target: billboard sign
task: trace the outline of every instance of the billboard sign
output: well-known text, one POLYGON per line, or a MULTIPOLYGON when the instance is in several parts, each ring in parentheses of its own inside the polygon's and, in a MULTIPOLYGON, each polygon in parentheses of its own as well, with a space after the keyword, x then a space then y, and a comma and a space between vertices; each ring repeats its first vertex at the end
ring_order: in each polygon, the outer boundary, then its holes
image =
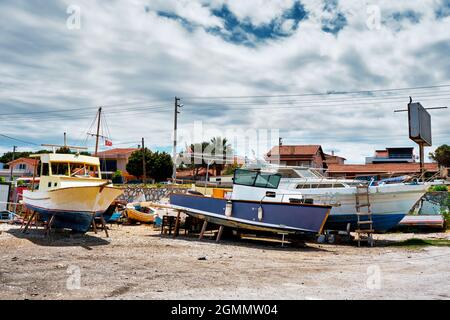
POLYGON ((431 117, 427 110, 419 103, 409 103, 408 106, 409 132, 409 138, 419 144, 422 144, 426 146, 432 146, 431 121, 431 117))

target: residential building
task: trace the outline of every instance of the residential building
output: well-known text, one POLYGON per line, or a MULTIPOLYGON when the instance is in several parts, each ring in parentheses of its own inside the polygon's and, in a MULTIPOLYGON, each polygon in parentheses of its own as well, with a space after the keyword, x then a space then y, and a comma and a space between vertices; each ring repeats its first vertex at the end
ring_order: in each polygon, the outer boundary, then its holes
POLYGON ((105 178, 111 178, 114 173, 118 170, 122 172, 124 176, 128 175, 126 169, 129 159, 133 152, 137 151, 137 148, 117 148, 109 150, 98 152, 97 156, 99 156, 102 173, 105 178))
POLYGON ((395 148, 388 148, 381 150, 376 150, 373 157, 367 157, 365 162, 367 164, 374 163, 372 164, 379 163, 415 163, 414 148, 412 147, 397 147, 395 148))
POLYGON ((274 147, 266 154, 266 160, 271 163, 289 166, 298 166, 318 168, 327 168, 326 158, 321 146, 319 145, 283 145, 274 147))
POLYGON ((346 158, 339 156, 335 155, 333 150, 332 154, 325 154, 325 161, 328 166, 331 164, 339 164, 341 165, 345 163, 346 159, 346 158))
MULTIPOLYGON (((420 163, 371 163, 367 164, 329 164, 327 172, 329 177, 352 179, 361 176, 372 176, 378 179, 408 175, 415 175, 420 174, 420 163)), ((430 174, 435 174, 439 172, 439 168, 437 163, 425 163, 425 170, 430 174)))
MULTIPOLYGON (((38 160, 30 158, 19 158, 7 163, 9 169, 0 169, 0 176, 6 178, 8 181, 10 176, 12 166, 13 170, 13 178, 26 177, 32 177, 35 169, 38 164, 38 160)), ((39 174, 39 172, 36 173, 39 174)))

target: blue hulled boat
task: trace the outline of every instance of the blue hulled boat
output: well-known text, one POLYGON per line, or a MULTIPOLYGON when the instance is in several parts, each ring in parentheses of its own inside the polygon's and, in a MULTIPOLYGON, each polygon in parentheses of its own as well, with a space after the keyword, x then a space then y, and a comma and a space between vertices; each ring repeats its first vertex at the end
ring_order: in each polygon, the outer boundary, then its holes
POLYGON ((297 194, 284 195, 276 192, 282 175, 274 174, 265 174, 257 171, 241 170, 235 170, 234 183, 251 191, 263 194, 260 201, 254 201, 235 199, 225 199, 183 194, 172 194, 169 199, 173 208, 183 210, 189 215, 216 224, 233 228, 273 232, 278 233, 321 233, 332 206, 308 204, 302 203, 301 195, 297 194), (279 202, 276 198, 286 196, 291 199, 291 203, 279 202))

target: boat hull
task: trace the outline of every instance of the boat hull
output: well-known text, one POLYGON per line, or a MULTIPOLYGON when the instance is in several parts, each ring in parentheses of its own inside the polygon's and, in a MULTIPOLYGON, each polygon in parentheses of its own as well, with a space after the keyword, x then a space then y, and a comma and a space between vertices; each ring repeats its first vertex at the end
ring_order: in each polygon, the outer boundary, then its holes
MULTIPOLYGON (((371 207, 373 226, 375 231, 383 232, 396 227, 399 223, 409 212, 425 193, 427 188, 423 185, 407 185, 399 187, 391 186, 379 187, 370 187, 369 199, 371 207)), ((305 191, 304 198, 313 198, 315 203, 332 203, 336 204, 331 211, 329 218, 325 226, 326 229, 335 230, 346 230, 348 222, 352 230, 357 229, 356 201, 356 197, 354 193, 341 193, 337 192, 331 195, 320 195, 306 192, 305 191)), ((365 207, 361 211, 368 211, 365 207)))
MULTIPOLYGON (((393 184, 389 185, 373 186, 369 187, 369 200, 374 224, 373 226, 375 231, 383 232, 398 226, 399 222, 404 218, 425 193, 429 185, 423 184, 393 184)), ((352 230, 357 229, 356 194, 356 187, 334 188, 316 188, 294 189, 298 183, 281 185, 286 189, 276 189, 277 198, 273 201, 289 202, 291 197, 294 197, 293 191, 299 194, 305 199, 312 199, 315 204, 329 205, 333 206, 324 229, 333 230, 346 230, 349 222, 352 230)), ((254 192, 249 187, 235 186, 233 190, 233 199, 246 199, 256 201, 263 199, 267 200, 261 196, 268 190, 263 188, 259 194, 254 192)), ((365 202, 366 198, 360 201, 365 202)), ((360 210, 367 210, 365 207, 360 210)))
POLYGON ((41 220, 45 221, 49 221, 52 216, 54 216, 53 227, 60 228, 70 229, 74 231, 84 233, 88 231, 95 216, 101 214, 107 210, 110 205, 123 191, 117 188, 106 186, 81 186, 77 187, 73 187, 57 189, 43 192, 35 191, 25 191, 23 195, 23 202, 26 208, 39 213, 41 220))
MULTIPOLYGON (((346 230, 349 223, 350 225, 350 230, 354 231, 358 228, 357 219, 357 214, 346 214, 332 215, 331 213, 325 225, 325 229, 330 230, 346 230)), ((379 232, 383 232, 396 227, 405 216, 405 214, 372 214, 373 229, 379 232)))
POLYGON ((143 223, 153 223, 154 221, 154 215, 141 212, 137 210, 129 208, 128 209, 127 207, 126 212, 128 219, 136 221, 143 223))
POLYGON ((231 216, 226 215, 227 200, 223 199, 204 197, 192 195, 178 194, 172 194, 170 197, 170 202, 173 207, 184 211, 189 215, 200 218, 213 223, 229 227, 254 230, 291 233, 320 233, 330 212, 331 206, 263 202, 240 200, 231 200, 232 205, 231 216), (258 207, 262 207, 262 216, 259 220, 258 213, 258 207))

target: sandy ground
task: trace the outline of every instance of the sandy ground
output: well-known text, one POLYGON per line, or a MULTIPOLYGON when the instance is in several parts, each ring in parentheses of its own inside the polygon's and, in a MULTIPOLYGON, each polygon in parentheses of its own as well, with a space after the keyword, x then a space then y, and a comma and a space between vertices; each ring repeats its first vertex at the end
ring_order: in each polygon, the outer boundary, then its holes
POLYGON ((213 241, 181 237, 175 240, 168 236, 162 237, 149 226, 112 226, 109 239, 102 233, 70 237, 66 235, 53 234, 50 239, 44 239, 42 231, 33 231, 28 235, 21 234, 18 226, 2 224, 0 228, 0 299, 381 299, 450 299, 450 247, 438 247, 432 246, 413 248, 385 246, 386 241, 397 241, 415 237, 426 238, 450 238, 450 233, 428 234, 386 234, 377 236, 382 242, 375 248, 308 243, 306 248, 292 247, 286 249, 275 243, 227 240, 217 244, 213 241))

